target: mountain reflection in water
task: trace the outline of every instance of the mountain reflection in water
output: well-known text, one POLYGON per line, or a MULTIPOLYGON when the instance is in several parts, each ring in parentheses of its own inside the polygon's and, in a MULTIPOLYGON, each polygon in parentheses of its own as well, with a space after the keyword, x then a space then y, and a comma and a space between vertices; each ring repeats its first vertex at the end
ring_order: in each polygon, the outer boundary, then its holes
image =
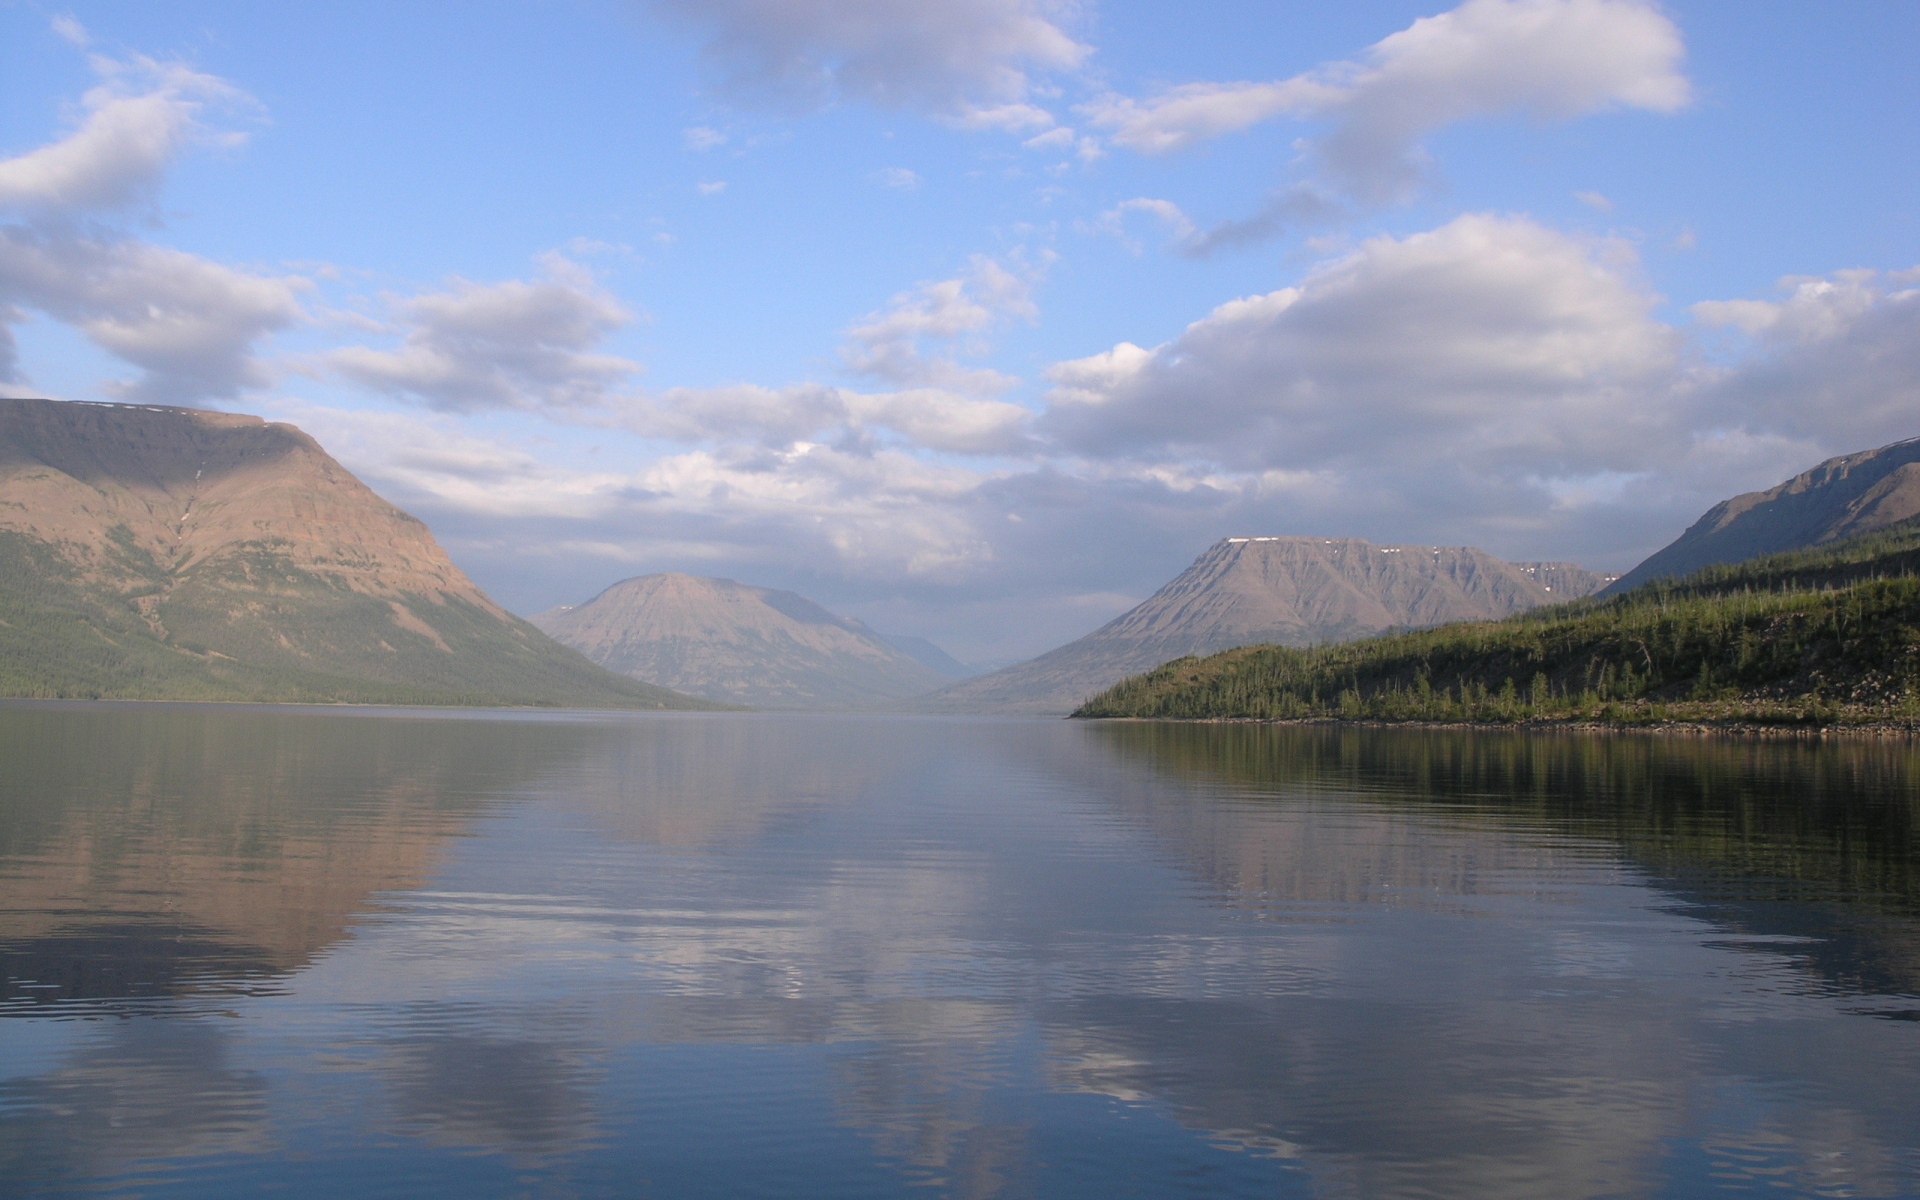
POLYGON ((422 712, 4 704, 0 727, 0 1193, 217 1195, 272 1186, 296 1195, 955 1195, 1685 1196, 1716 1189, 1868 1196, 1920 1194, 1920 852, 1914 751, 1904 742, 1786 744, 1566 735, 918 719, 422 712))

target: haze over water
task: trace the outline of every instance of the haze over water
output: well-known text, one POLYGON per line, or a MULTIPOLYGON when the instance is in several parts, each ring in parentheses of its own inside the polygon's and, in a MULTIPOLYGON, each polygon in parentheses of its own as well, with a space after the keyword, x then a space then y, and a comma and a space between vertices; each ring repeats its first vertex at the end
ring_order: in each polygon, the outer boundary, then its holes
POLYGON ((1469 1196, 1916 1195, 1920 1185, 1920 757, 1903 741, 1795 744, 1566 735, 737 715, 661 716, 0 704, 0 1194, 619 1196, 1469 1196))

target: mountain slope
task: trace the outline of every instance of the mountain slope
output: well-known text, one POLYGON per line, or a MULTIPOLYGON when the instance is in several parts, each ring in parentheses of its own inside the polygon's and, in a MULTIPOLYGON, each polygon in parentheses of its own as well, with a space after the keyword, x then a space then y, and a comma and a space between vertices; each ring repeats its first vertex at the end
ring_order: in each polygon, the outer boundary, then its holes
POLYGON ((1913 726, 1920 717, 1920 518, 1826 546, 1709 568, 1676 580, 1658 579, 1627 594, 1558 605, 1493 623, 1468 623, 1313 649, 1259 646, 1170 662, 1094 696, 1077 716, 1195 719, 1349 719, 1399 721, 1593 720, 1629 723, 1678 719, 1786 724, 1874 721, 1913 726))
POLYGON ((614 584, 585 605, 543 613, 533 619, 545 631, 608 669, 721 701, 767 708, 810 709, 871 708, 924 693, 946 682, 945 678, 897 649, 858 621, 839 617, 796 593, 759 588, 732 581, 670 573, 637 577, 614 584))
POLYGON ((1300 646, 1349 640, 1390 629, 1503 617, 1538 605, 1590 594, 1609 580, 1568 563, 1511 564, 1473 548, 1385 547, 1354 539, 1284 537, 1224 539, 1148 600, 1086 637, 1022 664, 944 688, 917 705, 938 710, 1067 713, 1094 692, 1172 659, 1258 643, 1300 646))
POLYGON ((1884 528, 1920 514, 1920 438, 1829 460, 1769 490, 1736 496, 1713 507, 1675 541, 1625 574, 1607 590, 1617 595, 1656 578, 1686 575, 1705 567, 1831 543, 1884 528))
POLYGON ((882 635, 889 644, 910 658, 948 680, 964 679, 979 673, 955 659, 943 649, 928 639, 916 636, 896 635, 882 635))
POLYGON ((700 703, 608 674, 498 607, 451 562, 421 522, 382 500, 296 428, 254 417, 177 408, 0 399, 0 693, 30 696, 689 707, 700 703))

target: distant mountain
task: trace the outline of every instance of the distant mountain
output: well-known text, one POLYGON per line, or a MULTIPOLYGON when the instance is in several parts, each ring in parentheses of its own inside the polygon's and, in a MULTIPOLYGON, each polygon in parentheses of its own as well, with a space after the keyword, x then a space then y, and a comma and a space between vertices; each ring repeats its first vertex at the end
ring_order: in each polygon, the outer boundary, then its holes
POLYGON ((1875 723, 1910 730, 1920 691, 1914 668, 1920 653, 1920 523, 1919 517, 1822 546, 1707 567, 1691 575, 1658 580, 1622 595, 1522 618, 1461 624, 1309 649, 1262 645, 1170 662, 1091 697, 1074 716, 1161 719, 1326 719, 1504 724, 1539 721, 1650 724, 1693 722, 1810 727, 1875 723))
POLYGON ((904 654, 949 680, 957 680, 971 677, 981 672, 960 662, 930 640, 921 637, 883 635, 886 641, 904 654))
POLYGON ((1092 694, 1171 659, 1260 643, 1302 646, 1350 640, 1388 630, 1503 617, 1544 604, 1588 596, 1611 579, 1565 563, 1508 564, 1474 548, 1375 545, 1356 539, 1270 537, 1223 539, 1148 600, 1089 635, 1032 660, 941 689, 916 705, 938 711, 1068 713, 1092 694))
POLYGON ((669 573, 637 577, 614 584, 585 605, 548 611, 533 618, 540 627, 608 669, 720 701, 762 708, 807 709, 878 708, 941 686, 947 679, 903 652, 857 620, 839 617, 796 593, 759 588, 728 580, 669 573))
POLYGON ((0 694, 19 696, 502 704, 675 708, 711 705, 607 673, 496 605, 446 557, 424 524, 378 497, 298 429, 248 416, 165 407, 0 399, 0 694))
POLYGON ((1714 506, 1676 540, 1618 579, 1607 591, 1616 595, 1655 578, 1686 575, 1709 565, 1740 562, 1760 556, 1825 545, 1881 529, 1920 514, 1920 439, 1910 439, 1874 450, 1833 458, 1769 490, 1740 495, 1714 506))

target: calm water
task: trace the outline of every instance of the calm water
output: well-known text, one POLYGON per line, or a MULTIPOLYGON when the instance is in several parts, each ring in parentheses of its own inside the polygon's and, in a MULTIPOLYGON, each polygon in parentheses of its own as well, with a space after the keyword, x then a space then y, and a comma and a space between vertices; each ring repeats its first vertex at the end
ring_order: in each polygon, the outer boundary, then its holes
POLYGON ((1617 738, 860 718, 590 716, 0 704, 0 1194, 187 1196, 1449 1196, 1920 1195, 1920 760, 1904 743, 1796 746, 1617 738))

